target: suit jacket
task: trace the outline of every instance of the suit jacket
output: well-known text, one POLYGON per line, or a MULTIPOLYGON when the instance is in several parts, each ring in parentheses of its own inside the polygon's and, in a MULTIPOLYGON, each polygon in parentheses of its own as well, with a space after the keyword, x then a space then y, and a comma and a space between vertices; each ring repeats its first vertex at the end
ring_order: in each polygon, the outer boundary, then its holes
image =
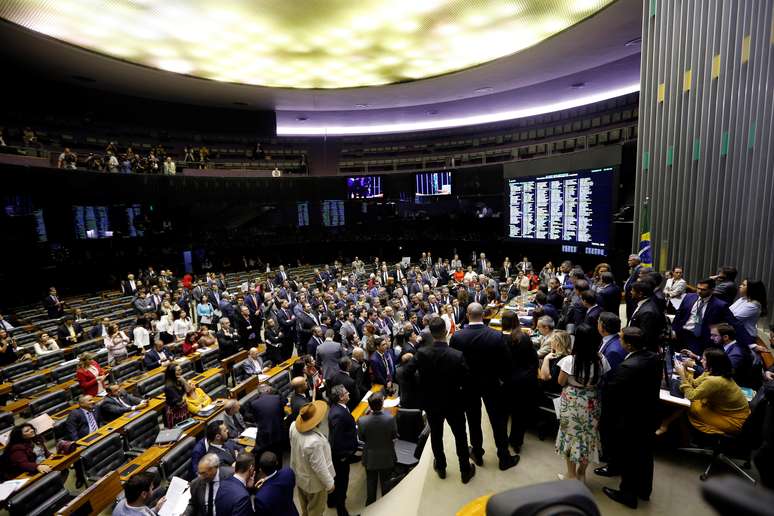
POLYGON ((124 391, 121 391, 117 397, 108 396, 100 403, 99 414, 103 423, 106 423, 114 420, 131 410, 131 406, 135 406, 141 403, 143 400, 124 391), (119 399, 129 406, 122 405, 119 401, 119 399))
POLYGON ((358 448, 357 433, 357 428, 353 417, 348 408, 344 408, 339 404, 333 404, 330 408, 328 416, 329 439, 332 455, 334 459, 348 457, 352 455, 358 448))
POLYGON ((396 381, 399 387, 400 397, 400 404, 401 408, 416 409, 420 408, 419 389, 416 376, 413 371, 409 371, 406 364, 401 364, 396 369, 396 381))
POLYGON ((283 443, 286 437, 286 430, 283 423, 285 415, 284 410, 285 402, 279 395, 273 394, 263 394, 257 398, 251 401, 249 407, 252 413, 257 426, 258 432, 256 442, 256 447, 273 445, 283 443))
POLYGON ((102 324, 98 324, 96 325, 90 329, 89 333, 89 337, 92 339, 100 337, 102 337, 104 329, 106 332, 106 329, 102 324))
POLYGON ((222 419, 228 430, 230 440, 238 438, 241 433, 245 430, 247 426, 241 414, 237 412, 233 415, 229 415, 224 411, 222 414, 222 419))
POLYGON ((252 360, 248 357, 245 361, 243 367, 245 373, 252 376, 261 374, 263 370, 263 363, 259 356, 257 361, 252 360))
POLYGON ((227 334, 222 330, 214 333, 218 343, 219 355, 221 359, 224 359, 239 352, 239 335, 235 332, 231 332, 227 334))
POLYGON ((392 469, 397 461, 394 446, 394 441, 397 437, 397 427, 395 419, 389 414, 378 412, 360 418, 358 424, 358 438, 364 442, 363 455, 363 465, 366 470, 375 470, 392 469))
POLYGON ((561 292, 561 288, 553 291, 550 291, 547 295, 547 304, 553 305, 556 309, 558 311, 562 309, 564 301, 564 298, 561 292))
POLYGON ((388 348, 383 356, 384 360, 378 352, 374 352, 371 357, 370 362, 371 372, 373 383, 384 385, 395 379, 395 358, 392 349, 388 348), (385 367, 385 359, 387 364, 385 367))
MULTIPOLYGON (((57 335, 60 345, 64 347, 74 342, 68 340, 71 336, 69 331, 66 325, 64 323, 58 327, 57 331, 57 335)), ((73 322, 73 327, 76 337, 83 334, 83 329, 80 323, 76 322, 73 322)), ((80 341, 79 337, 75 342, 80 341)))
POLYGON ((254 499, 254 505, 256 514, 266 515, 289 516, 298 516, 298 512, 293 500, 295 484, 295 473, 288 467, 279 470, 272 475, 266 478, 263 484, 256 493, 254 499))
MULTIPOLYGON (((161 358, 158 352, 153 348, 145 352, 143 359, 143 363, 146 370, 154 369, 160 366, 161 362, 161 358)), ((172 353, 165 349, 163 351, 165 355, 169 359, 173 358, 172 353)))
POLYGON ((323 344, 317 347, 316 354, 316 362, 321 369, 326 380, 330 378, 335 374, 339 372, 339 361, 343 356, 341 344, 333 341, 325 340, 323 344))
POLYGON ((215 506, 217 514, 223 516, 255 516, 256 513, 251 502, 250 493, 242 482, 233 476, 221 481, 215 500, 215 506))
POLYGON ((254 315, 249 315, 246 320, 241 314, 236 317, 237 326, 237 330, 240 337, 241 343, 244 347, 255 342, 259 336, 259 329, 257 321, 254 315))
POLYGON ((498 392, 509 378, 512 368, 509 350, 502 338, 502 334, 482 324, 473 324, 455 333, 450 340, 449 346, 462 352, 471 373, 471 394, 476 395, 498 392))
POLYGON ((603 389, 605 416, 610 416, 611 433, 631 443, 638 442, 630 436, 636 435, 652 437, 652 433, 659 424, 659 394, 662 371, 661 361, 656 353, 646 350, 634 352, 619 365, 606 379, 603 389))
POLYGON ((621 302, 620 289, 616 284, 609 284, 597 291, 597 302, 604 310, 618 315, 621 302))
POLYGON ((302 311, 300 311, 297 316, 296 321, 298 325, 299 341, 302 343, 306 343, 312 336, 312 328, 317 324, 312 316, 302 311))
POLYGON ((628 353, 623 348, 618 335, 614 335, 607 343, 603 344, 600 351, 605 357, 610 365, 611 369, 608 373, 609 377, 612 373, 625 358, 628 353))
POLYGON ((438 342, 420 347, 413 360, 405 365, 406 374, 412 375, 417 373, 421 407, 429 411, 436 410, 464 410, 459 400, 468 386, 470 379, 470 372, 461 351, 451 348, 444 342, 438 342))
MULTIPOLYGON (((700 333, 698 339, 700 345, 701 351, 712 344, 710 337, 710 326, 723 322, 727 323, 734 327, 737 341, 743 345, 753 344, 754 340, 730 311, 727 303, 716 297, 712 296, 707 303, 701 323, 700 333)), ((693 306, 699 299, 698 294, 692 293, 688 293, 683 299, 673 321, 672 328, 679 337, 685 324, 689 320, 693 306)))
MULTIPOLYGON (((43 304, 46 309, 49 318, 53 318, 60 317, 64 313, 64 309, 60 303, 58 306, 50 294, 43 299, 43 304)), ((61 303, 61 299, 57 298, 60 302, 61 303)))
MULTIPOLYGON (((362 397, 359 387, 355 379, 351 377, 349 373, 339 369, 336 373, 335 373, 326 381, 328 388, 332 389, 335 385, 343 385, 349 393, 350 397, 348 404, 348 409, 353 410, 358 405, 362 397)), ((401 392, 401 399, 403 395, 403 392, 401 392)))
MULTIPOLYGON (((197 475, 195 479, 189 483, 190 498, 189 503, 183 516, 206 516, 207 512, 206 507, 206 492, 207 482, 204 481, 197 475)), ((224 480, 233 476, 233 468, 226 466, 220 466, 219 471, 219 482, 223 482, 224 480)), ((218 492, 220 487, 219 485, 218 492)))
POLYGON ((752 387, 754 384, 752 376, 752 370, 753 356, 748 346, 740 345, 738 341, 733 343, 725 352, 732 363, 733 371, 733 378, 738 385, 748 387, 752 387))
POLYGON ((629 326, 640 328, 643 334, 643 338, 646 348, 652 351, 656 351, 661 344, 660 339, 666 324, 663 312, 659 308, 657 302, 649 297, 638 310, 636 307, 629 321, 629 326))
POLYGON ((205 447, 206 438, 201 438, 196 443, 191 454, 191 469, 193 476, 197 476, 198 464, 199 462, 204 455, 208 453, 214 453, 219 457, 221 466, 233 466, 235 459, 235 455, 232 450, 226 449, 225 450, 214 446, 205 447))
MULTIPOLYGON (((65 426, 68 437, 71 441, 76 441, 84 437, 90 433, 89 425, 83 409, 79 408, 71 411, 66 419, 65 426)), ((92 410, 97 426, 99 426, 99 410, 97 409, 92 410)))
POLYGON ((596 329, 599 316, 602 313, 603 309, 601 306, 597 305, 588 309, 582 322, 589 324, 596 329))
POLYGON ((298 415, 301 408, 312 401, 311 396, 304 395, 300 394, 294 392, 290 398, 290 404, 291 410, 290 419, 295 420, 298 415))

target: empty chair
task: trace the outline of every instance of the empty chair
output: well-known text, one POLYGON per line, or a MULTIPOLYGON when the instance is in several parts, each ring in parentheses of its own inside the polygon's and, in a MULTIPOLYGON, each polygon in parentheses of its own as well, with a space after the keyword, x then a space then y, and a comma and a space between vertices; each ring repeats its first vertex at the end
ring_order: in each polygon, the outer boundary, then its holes
POLYGON ((94 359, 101 367, 106 367, 108 363, 108 356, 107 349, 103 348, 98 351, 94 353, 94 359))
POLYGON ((255 426, 256 422, 253 414, 249 407, 250 407, 250 402, 254 400, 259 394, 258 390, 254 390, 247 394, 240 399, 239 398, 240 408, 240 412, 244 418, 245 422, 248 426, 255 426))
POLYGON ((47 385, 48 378, 46 376, 39 374, 34 374, 23 378, 18 379, 13 382, 12 390, 15 397, 29 397, 34 395, 38 391, 44 389, 47 385))
POLYGON ((128 423, 124 428, 124 438, 126 442, 128 452, 131 454, 138 454, 153 445, 160 430, 159 423, 159 415, 155 411, 151 411, 128 423))
POLYGON ((95 339, 76 344, 72 346, 73 352, 76 356, 84 352, 89 351, 94 351, 104 347, 104 343, 103 339, 99 338, 100 339, 95 339))
POLYGON ((160 469, 164 477, 168 480, 175 476, 182 478, 186 480, 191 480, 191 455, 196 442, 194 437, 189 436, 183 439, 172 447, 163 457, 159 464, 160 469))
POLYGON ((198 387, 200 388, 213 399, 218 398, 224 398, 228 396, 228 389, 222 375, 218 374, 198 383, 198 387))
POLYGON ((184 378, 189 379, 197 374, 195 368, 194 363, 188 359, 184 359, 177 362, 181 369, 184 378))
POLYGON ((233 376, 235 385, 249 378, 249 375, 245 372, 244 367, 246 360, 243 360, 233 365, 232 372, 233 376))
POLYGON ((139 396, 148 398, 155 397, 163 391, 164 387, 164 373, 159 373, 140 381, 136 385, 136 390, 139 396))
POLYGON ((58 365, 52 369, 51 374, 54 383, 62 383, 68 380, 74 379, 75 377, 78 364, 76 361, 72 361, 72 363, 67 363, 58 365))
POLYGON ((283 371, 269 379, 269 383, 277 392, 281 398, 286 399, 291 395, 292 389, 290 383, 290 371, 283 371))
POLYGON ((0 375, 4 381, 9 381, 22 376, 34 370, 35 366, 30 360, 22 360, 0 369, 0 375))
POLYGON ((407 409, 399 408, 396 417, 396 423, 398 430, 399 439, 395 441, 395 450, 398 464, 404 466, 413 467, 419 462, 415 456, 415 452, 419 438, 426 424, 421 410, 417 409, 407 409))
POLYGON ((113 434, 84 449, 81 453, 78 465, 81 469, 86 480, 90 483, 100 478, 110 471, 119 467, 126 461, 127 457, 123 447, 122 437, 118 434, 113 434))
POLYGON ((112 368, 110 373, 115 383, 119 383, 128 378, 136 375, 142 372, 141 361, 139 360, 131 360, 115 366, 112 368))
POLYGON ((50 515, 70 501, 72 497, 64 486, 61 472, 54 470, 29 486, 25 485, 23 490, 12 496, 8 501, 8 511, 11 516, 29 516, 50 515))
POLYGON ((58 351, 50 352, 37 357, 37 364, 38 368, 64 361, 65 356, 63 349, 58 351))
POLYGON ((10 412, 0 411, 0 433, 2 433, 14 426, 14 415, 10 412))
POLYGON ((50 415, 63 409, 70 405, 70 397, 67 390, 62 390, 46 394, 42 396, 32 399, 29 404, 29 408, 31 416, 34 417, 45 413, 50 415))
POLYGON ((219 364, 219 358, 218 349, 209 349, 202 352, 201 355, 201 362, 203 370, 206 370, 213 367, 217 367, 219 364))

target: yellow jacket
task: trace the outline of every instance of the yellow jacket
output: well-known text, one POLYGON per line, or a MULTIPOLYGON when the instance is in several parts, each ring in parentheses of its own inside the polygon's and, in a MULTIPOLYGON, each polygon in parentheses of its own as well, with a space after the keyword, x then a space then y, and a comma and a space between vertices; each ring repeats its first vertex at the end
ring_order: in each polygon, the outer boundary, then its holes
POLYGON ((198 414, 201 409, 212 403, 211 399, 202 389, 197 387, 190 395, 186 393, 185 400, 189 412, 195 415, 198 414))

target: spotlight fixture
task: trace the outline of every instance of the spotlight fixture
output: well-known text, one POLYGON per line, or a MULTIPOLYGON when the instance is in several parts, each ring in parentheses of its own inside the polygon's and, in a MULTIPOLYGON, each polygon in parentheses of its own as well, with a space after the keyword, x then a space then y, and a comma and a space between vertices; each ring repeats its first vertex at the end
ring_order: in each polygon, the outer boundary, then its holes
POLYGON ((570 88, 575 89, 581 89, 585 87, 586 83, 584 82, 577 82, 570 85, 570 88))
POLYGON ((475 93, 480 94, 492 92, 495 89, 492 87, 490 87, 486 86, 488 87, 483 87, 475 89, 474 92, 475 93))
POLYGON ((308 117, 304 116, 300 116, 296 117, 296 120, 299 121, 303 122, 308 120, 308 117))

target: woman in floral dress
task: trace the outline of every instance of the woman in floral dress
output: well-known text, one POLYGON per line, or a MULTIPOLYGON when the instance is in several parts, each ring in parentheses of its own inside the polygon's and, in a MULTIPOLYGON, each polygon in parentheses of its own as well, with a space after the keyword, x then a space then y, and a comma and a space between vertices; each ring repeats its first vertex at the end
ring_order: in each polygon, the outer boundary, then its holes
POLYGON ((598 352, 601 342, 601 337, 596 329, 584 323, 577 327, 571 355, 563 358, 557 364, 560 370, 558 383, 563 386, 560 401, 560 423, 556 443, 556 451, 566 459, 567 473, 558 477, 585 481, 585 471, 590 461, 597 462, 600 443, 598 428, 600 405, 598 385, 600 378, 611 368, 604 357, 598 352))

